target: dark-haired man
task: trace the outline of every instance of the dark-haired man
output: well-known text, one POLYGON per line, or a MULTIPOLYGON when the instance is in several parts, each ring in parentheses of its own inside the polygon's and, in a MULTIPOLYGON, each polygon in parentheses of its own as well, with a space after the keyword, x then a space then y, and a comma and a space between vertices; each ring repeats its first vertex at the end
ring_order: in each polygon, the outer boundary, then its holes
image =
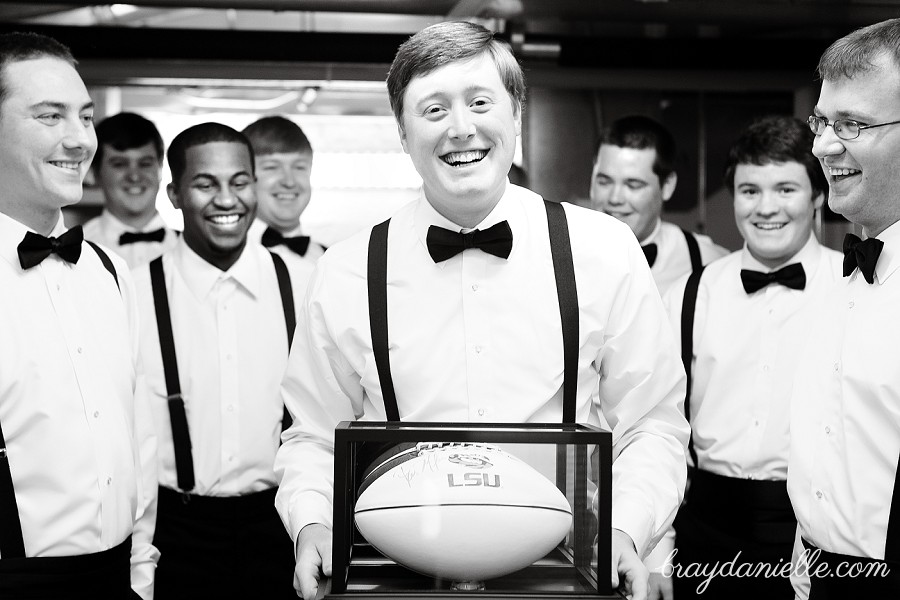
POLYGON ((609 214, 629 225, 641 245, 661 296, 679 278, 728 253, 726 249, 717 245, 707 236, 689 232, 661 219, 663 204, 671 198, 677 185, 677 174, 675 170, 676 148, 674 139, 668 130, 656 121, 644 116, 629 116, 617 120, 604 129, 594 159, 590 195, 592 208, 609 214))
POLYGON ((766 117, 751 124, 731 147, 726 164, 725 185, 733 194, 735 221, 745 243, 743 249, 711 263, 699 272, 675 282, 665 299, 678 336, 690 336, 684 360, 692 383, 685 407, 692 426, 690 486, 675 522, 674 598, 791 599, 794 595, 783 565, 789 565, 797 526, 786 488, 790 439, 790 401, 793 380, 803 344, 816 326, 813 307, 820 303, 840 276, 841 254, 820 245, 814 234, 815 213, 824 203, 828 185, 815 157, 810 152, 813 136, 805 123, 789 117, 766 117), (732 573, 752 573, 758 563, 772 565, 772 574, 756 573, 755 577, 720 575, 713 577, 691 575, 689 564, 723 565, 733 561, 732 573))
MULTIPOLYGON (((900 597, 900 474, 897 467, 900 450, 900 375, 896 342, 900 337, 900 224, 900 104, 900 18, 861 28, 834 42, 821 56, 817 69, 823 85, 809 124, 816 135, 813 150, 829 182, 829 207, 862 228, 866 241, 849 234, 845 242, 844 278, 830 290, 801 359, 793 392, 788 490, 799 522, 800 542, 796 551, 809 550, 810 599, 900 597)), ((794 584, 800 597, 805 597, 807 590, 800 578, 794 584)))
POLYGON ((257 244, 247 244, 247 234, 256 213, 253 152, 245 136, 225 125, 205 122, 181 132, 170 145, 167 156, 173 178, 166 190, 173 205, 184 213, 184 233, 174 248, 134 272, 141 301, 142 353, 147 372, 154 423, 159 436, 160 474, 159 513, 155 542, 162 554, 157 572, 156 600, 179 598, 293 598, 291 546, 273 506, 276 482, 273 467, 285 410, 277 395, 293 333, 295 296, 286 264, 257 244))
POLYGON ((294 282, 301 298, 305 292, 306 284, 318 258, 324 253, 324 247, 303 233, 300 218, 311 198, 311 185, 310 181, 313 159, 313 149, 306 135, 299 126, 285 117, 271 116, 262 118, 247 126, 242 132, 249 140, 254 151, 256 171, 256 192, 258 203, 257 217, 249 232, 249 239, 260 242, 271 251, 279 254, 302 280, 294 282))
POLYGON ((447 22, 427 27, 400 46, 386 81, 402 144, 424 182, 421 196, 384 223, 333 246, 319 261, 298 319, 298 329, 281 394, 295 418, 276 460, 281 482, 276 504, 297 546, 297 588, 307 600, 314 598, 319 576, 330 573, 334 428, 342 419, 477 422, 574 422, 611 424, 614 446, 611 580, 639 600, 646 596, 647 574, 638 556, 654 545, 674 515, 683 492, 687 425, 678 405, 684 393, 684 375, 666 316, 645 260, 630 229, 606 215, 568 205, 545 203, 540 196, 507 182, 522 118, 525 76, 509 48, 481 26, 463 22, 447 22), (554 269, 553 254, 571 252, 571 271, 554 269), (385 278, 368 279, 370 260, 373 273, 386 273, 385 278), (565 369, 565 352, 576 358, 565 369))
POLYGON ((83 180, 96 149, 92 103, 68 48, 45 36, 26 33, 0 34, 0 274, 0 464, 0 598, 73 599, 152 599, 154 570, 158 552, 151 544, 156 500, 156 447, 148 412, 145 383, 139 355, 136 293, 125 262, 97 247, 83 243, 81 227, 66 230, 60 210, 81 200, 83 180))
POLYGON ((87 239, 104 245, 123 257, 131 268, 147 263, 175 245, 178 235, 176 231, 167 227, 156 209, 156 197, 159 190, 163 151, 163 140, 154 124, 142 116, 132 113, 120 113, 103 119, 96 127, 98 147, 92 166, 95 177, 104 194, 105 203, 102 213, 84 224, 84 234, 87 239))

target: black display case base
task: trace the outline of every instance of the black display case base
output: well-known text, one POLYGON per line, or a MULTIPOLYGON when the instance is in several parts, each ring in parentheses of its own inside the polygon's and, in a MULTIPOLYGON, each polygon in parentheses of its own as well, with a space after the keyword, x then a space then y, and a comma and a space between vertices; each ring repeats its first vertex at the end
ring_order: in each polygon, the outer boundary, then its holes
POLYGON ((385 600, 389 599, 456 600, 460 599, 495 600, 525 599, 530 600, 623 600, 623 596, 617 593, 610 595, 598 595, 596 583, 589 573, 584 573, 573 566, 571 555, 562 548, 558 548, 545 557, 526 568, 506 576, 484 581, 484 589, 470 591, 452 589, 453 581, 436 579, 413 572, 384 557, 367 545, 360 545, 353 550, 354 557, 348 569, 348 582, 346 590, 339 593, 333 593, 330 588, 330 580, 320 587, 319 597, 328 600, 385 600))

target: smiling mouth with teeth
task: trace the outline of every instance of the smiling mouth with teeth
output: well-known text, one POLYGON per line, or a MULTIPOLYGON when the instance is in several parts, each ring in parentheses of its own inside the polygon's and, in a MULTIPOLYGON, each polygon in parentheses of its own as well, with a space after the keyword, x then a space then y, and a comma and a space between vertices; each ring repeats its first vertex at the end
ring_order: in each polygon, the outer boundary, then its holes
POLYGON ((229 225, 237 223, 240 219, 240 215, 236 214, 232 214, 228 215, 218 215, 207 218, 214 223, 218 225, 229 225))
POLYGON ((758 229, 767 230, 777 230, 785 227, 788 223, 757 223, 753 225, 758 229))
POLYGON ((859 169, 829 167, 829 175, 836 178, 849 176, 857 174, 861 172, 859 169))
POLYGON ((77 171, 81 164, 81 162, 69 161, 50 161, 50 164, 63 169, 77 171))
POLYGON ((471 150, 473 151, 457 152, 451 152, 440 157, 444 162, 454 167, 463 166, 479 162, 485 158, 489 151, 487 150, 471 150))

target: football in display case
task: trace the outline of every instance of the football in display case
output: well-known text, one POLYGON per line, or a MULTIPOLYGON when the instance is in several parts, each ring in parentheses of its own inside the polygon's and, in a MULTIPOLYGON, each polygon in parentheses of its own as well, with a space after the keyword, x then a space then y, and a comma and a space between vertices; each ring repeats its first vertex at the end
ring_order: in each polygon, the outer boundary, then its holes
POLYGON ((335 430, 335 479, 332 577, 320 590, 320 596, 333 599, 458 598, 460 593, 473 598, 609 599, 622 597, 611 590, 608 567, 598 576, 598 565, 611 565, 611 433, 586 425, 344 422, 335 430))

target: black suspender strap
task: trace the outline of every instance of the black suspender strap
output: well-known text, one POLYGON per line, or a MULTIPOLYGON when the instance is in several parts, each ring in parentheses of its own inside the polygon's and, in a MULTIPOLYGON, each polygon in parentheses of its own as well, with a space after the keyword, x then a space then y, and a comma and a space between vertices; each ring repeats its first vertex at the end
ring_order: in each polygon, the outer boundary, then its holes
POLYGON ((387 292, 387 244, 390 218, 372 228, 368 250, 367 277, 370 327, 374 356, 381 386, 386 420, 397 422, 400 418, 390 366, 388 339, 387 292))
POLYGON ((562 327, 564 358, 563 404, 563 423, 575 423, 576 411, 577 377, 579 346, 579 315, 576 283, 573 259, 565 210, 561 204, 545 200, 551 249, 562 327))
POLYGON ((167 395, 174 449, 178 487, 184 492, 189 492, 194 488, 195 482, 190 437, 183 398, 181 392, 170 312, 163 268, 162 257, 158 257, 149 265, 159 339, 167 391, 167 395))
POLYGON ((288 351, 290 351, 294 334, 296 327, 296 316, 290 275, 284 260, 277 254, 270 251, 275 268, 284 314, 288 344, 288 351))
POLYGON ((12 480, 8 454, 5 439, 0 425, 0 553, 3 559, 14 558, 25 558, 25 552, 23 535, 19 518, 19 513, 12 480))
MULTIPOLYGON (((699 269, 692 272, 688 279, 685 287, 681 317, 681 351, 684 368, 687 376, 684 409, 685 417, 690 424, 691 418, 690 400, 692 391, 692 374, 693 340, 695 313, 699 284, 704 268, 701 264, 699 269)), ((693 440, 692 432, 688 444, 688 450, 695 468, 699 468, 698 459, 693 440)))
POLYGON ((682 229, 688 248, 691 264, 691 271, 695 272, 703 268, 701 255, 698 243, 695 236, 690 232, 684 229, 682 229))
POLYGON ((900 562, 900 461, 898 461, 898 467, 894 482, 892 499, 886 536, 885 551, 885 560, 894 563, 900 562))
MULTIPOLYGON (((545 201, 553 263, 562 324, 564 354, 563 423, 575 423, 576 409, 579 318, 574 266, 566 217, 562 205, 545 201)), ((388 337, 387 306, 387 242, 390 219, 374 226, 369 241, 367 275, 369 313, 373 351, 380 382, 385 409, 385 416, 388 421, 400 421, 400 416, 390 367, 388 337)))
MULTIPOLYGON (((276 253, 269 251, 272 258, 276 273, 282 304, 287 332, 288 352, 290 352, 296 326, 296 317, 291 280, 289 272, 285 263, 281 256, 276 253)), ((293 421, 286 405, 283 410, 282 430, 286 430, 291 425, 293 421)))
POLYGON ((110 272, 114 279, 118 288, 121 289, 119 283, 116 271, 108 255, 96 244, 88 240, 85 240, 94 250, 97 254, 106 270, 110 272))

